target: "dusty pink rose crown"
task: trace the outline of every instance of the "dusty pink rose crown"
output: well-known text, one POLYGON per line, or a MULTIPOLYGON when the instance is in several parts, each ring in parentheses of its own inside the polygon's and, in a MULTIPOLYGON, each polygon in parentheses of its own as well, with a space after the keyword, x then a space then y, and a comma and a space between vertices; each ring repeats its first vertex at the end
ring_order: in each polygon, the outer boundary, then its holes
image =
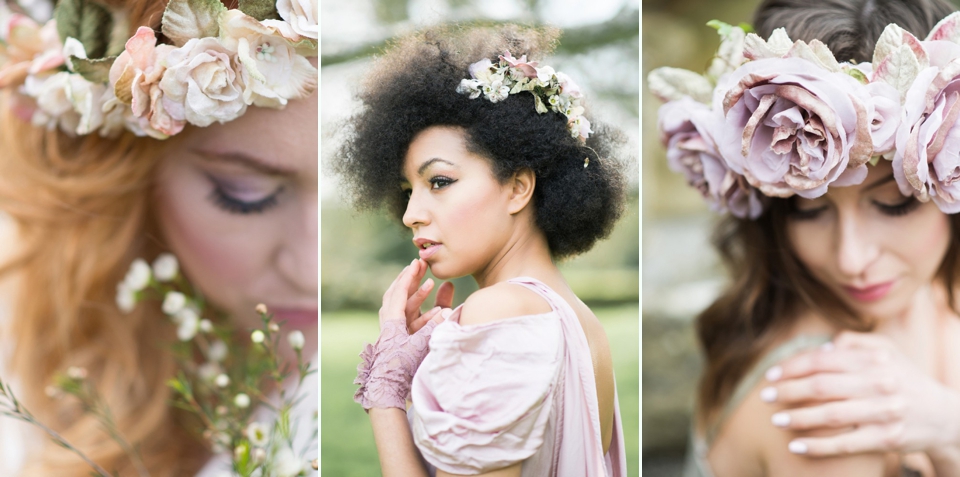
POLYGON ((765 40, 743 28, 714 21, 722 37, 719 51, 705 74, 669 67, 655 69, 648 77, 649 89, 667 104, 659 110, 659 129, 671 168, 684 174, 689 184, 698 189, 714 210, 726 210, 741 218, 757 218, 763 211, 759 196, 816 198, 826 193, 828 188, 862 183, 867 174, 867 166, 881 160, 892 160, 893 174, 902 193, 925 202, 931 200, 945 213, 960 213, 960 135, 954 132, 960 125, 960 11, 941 20, 923 41, 893 23, 887 26, 878 40, 871 63, 838 62, 831 51, 820 41, 792 41, 781 27, 765 40))
POLYGON ((510 95, 529 91, 535 99, 535 106, 538 113, 542 114, 550 111, 564 115, 567 120, 567 126, 572 136, 584 142, 592 132, 590 123, 584 116, 584 109, 581 104, 582 94, 578 85, 567 75, 548 66, 539 67, 537 61, 527 61, 525 54, 518 59, 513 57, 510 52, 505 52, 496 63, 486 58, 470 65, 469 70, 471 78, 462 80, 455 91, 461 94, 468 95, 471 100, 481 96, 494 103, 504 100, 510 95))
POLYGON ((317 56, 318 0, 253 0, 242 2, 241 9, 228 9, 218 0, 170 0, 163 14, 160 31, 168 43, 158 43, 158 35, 150 27, 140 26, 133 37, 125 38, 128 30, 124 12, 83 0, 60 0, 51 18, 42 25, 24 14, 12 11, 5 1, 0 7, 0 88, 17 87, 17 93, 31 102, 31 107, 17 109, 18 115, 40 127, 58 128, 71 135, 99 134, 110 138, 127 129, 137 135, 163 139, 181 132, 187 123, 201 127, 235 120, 250 106, 283 108, 289 100, 307 97, 317 88, 317 70, 308 58, 317 56))

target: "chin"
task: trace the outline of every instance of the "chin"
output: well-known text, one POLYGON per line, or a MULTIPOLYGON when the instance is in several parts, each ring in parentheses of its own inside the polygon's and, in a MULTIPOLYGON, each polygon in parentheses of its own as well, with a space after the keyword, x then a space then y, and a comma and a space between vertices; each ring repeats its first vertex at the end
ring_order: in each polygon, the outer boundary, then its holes
POLYGON ((456 268, 458 267, 451 267, 450 264, 436 264, 428 262, 429 268, 434 277, 440 280, 448 280, 462 277, 470 274, 469 272, 465 272, 456 268))

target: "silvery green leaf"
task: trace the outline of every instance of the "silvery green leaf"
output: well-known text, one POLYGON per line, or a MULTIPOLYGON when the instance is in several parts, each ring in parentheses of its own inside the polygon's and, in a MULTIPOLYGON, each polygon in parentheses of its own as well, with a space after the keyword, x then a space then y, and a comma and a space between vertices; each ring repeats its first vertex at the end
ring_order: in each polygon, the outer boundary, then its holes
POLYGON ((837 61, 828 47, 818 40, 814 39, 808 44, 802 41, 797 41, 787 54, 786 57, 801 58, 810 61, 831 72, 837 72, 841 71, 840 65, 837 61))
POLYGON ((164 11, 162 21, 162 33, 178 46, 183 46, 190 38, 216 37, 219 35, 219 25, 218 18, 220 13, 227 10, 220 0, 171 0, 164 11))
POLYGON ((895 24, 889 24, 883 31, 875 47, 872 62, 874 70, 874 78, 876 78, 881 64, 892 55, 900 55, 905 54, 903 48, 905 46, 909 49, 910 55, 917 61, 920 70, 930 65, 926 52, 916 37, 895 24))
POLYGON ((89 58, 99 58, 105 56, 110 38, 108 34, 112 31, 113 21, 110 12, 102 5, 91 0, 61 0, 54 9, 54 17, 60 38, 63 43, 69 38, 76 38, 83 46, 89 58))
POLYGON ((884 81, 899 90, 901 102, 903 102, 910 87, 922 68, 920 62, 908 44, 901 44, 899 48, 894 52, 887 54, 885 58, 876 66, 873 74, 874 80, 884 81))
POLYGON ((244 13, 260 21, 268 19, 281 19, 276 8, 276 2, 273 0, 240 0, 238 9, 244 13))
POLYGON ((95 83, 101 83, 105 84, 109 82, 109 72, 112 65, 116 59, 116 55, 112 57, 102 58, 93 60, 75 57, 70 57, 70 62, 72 63, 74 71, 82 76, 89 81, 95 83))
POLYGON ((663 101, 679 100, 687 95, 697 101, 709 104, 713 93, 713 85, 704 77, 691 71, 677 68, 662 67, 656 69, 649 74, 647 79, 649 89, 663 101))
POLYGON ((934 41, 939 40, 950 41, 956 43, 960 43, 960 12, 954 12, 941 20, 931 31, 929 35, 926 37, 926 41, 934 41))

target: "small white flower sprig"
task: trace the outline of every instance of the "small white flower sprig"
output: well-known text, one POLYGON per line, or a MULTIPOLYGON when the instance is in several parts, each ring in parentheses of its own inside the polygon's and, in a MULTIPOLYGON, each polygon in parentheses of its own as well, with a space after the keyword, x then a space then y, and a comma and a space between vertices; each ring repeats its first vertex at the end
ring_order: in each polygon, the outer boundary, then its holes
MULTIPOLYGON (((187 295, 188 284, 179 272, 178 260, 171 254, 161 254, 152 265, 141 259, 135 260, 123 280, 117 287, 117 305, 125 313, 131 312, 139 302, 152 297, 162 297, 161 308, 177 326, 178 341, 172 347, 180 369, 176 377, 167 383, 176 392, 172 405, 197 415, 203 429, 202 436, 216 453, 231 451, 231 475, 246 477, 298 477, 318 468, 318 460, 308 462, 304 456, 315 445, 318 434, 317 412, 314 412, 312 442, 296 453, 292 447, 297 424, 291 421, 292 408, 303 398, 300 393, 304 378, 318 371, 302 358, 305 337, 298 329, 287 334, 287 343, 296 355, 297 382, 289 394, 284 384, 292 374, 291 366, 280 358, 281 326, 262 303, 254 309, 260 317, 260 326, 247 334, 250 341, 234 339, 237 335, 227 323, 219 323, 203 318, 204 301, 194 291, 187 295), (261 406, 276 414, 270 422, 254 418, 254 410, 261 406), (264 387, 278 390, 278 400, 271 399, 264 391, 264 387), (198 365, 197 357, 202 357, 203 363, 198 365)), ((86 368, 70 367, 45 390, 51 399, 71 395, 79 400, 83 411, 93 416, 130 458, 140 477, 150 477, 137 447, 126 441, 117 428, 109 407, 90 381, 86 368)), ((75 453, 87 463, 98 477, 114 477, 64 438, 35 418, 15 396, 10 386, 0 379, 0 416, 8 416, 39 427, 61 446, 75 453)))
POLYGON ((593 131, 590 128, 590 123, 583 115, 584 109, 581 105, 582 94, 578 85, 567 75, 548 66, 538 67, 538 61, 526 61, 526 54, 517 59, 508 51, 501 56, 495 65, 488 57, 470 65, 469 70, 472 79, 463 79, 456 89, 457 93, 469 95, 470 100, 482 96, 493 103, 506 99, 509 95, 527 91, 534 95, 536 111, 541 114, 551 111, 562 114, 567 118, 567 126, 573 137, 585 141, 593 131))

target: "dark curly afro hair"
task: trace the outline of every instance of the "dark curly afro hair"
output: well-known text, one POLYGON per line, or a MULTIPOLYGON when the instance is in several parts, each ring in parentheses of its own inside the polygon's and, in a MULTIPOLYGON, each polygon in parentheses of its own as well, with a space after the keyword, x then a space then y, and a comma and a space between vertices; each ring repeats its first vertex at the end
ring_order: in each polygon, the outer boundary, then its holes
POLYGON ((545 234, 552 256, 558 259, 588 251, 598 240, 607 236, 622 213, 625 196, 624 165, 610 154, 622 141, 620 133, 595 122, 586 145, 571 136, 562 113, 537 114, 532 93, 513 94, 496 104, 481 97, 473 100, 455 91, 463 78, 469 78, 468 65, 486 57, 495 62, 504 51, 533 60, 541 60, 555 45, 558 31, 506 25, 491 28, 447 26, 427 30, 397 41, 376 63, 359 95, 363 107, 345 124, 346 139, 333 165, 354 205, 360 209, 388 208, 400 219, 407 206, 407 195, 400 189, 402 167, 408 146, 417 134, 430 126, 452 126, 464 129, 468 150, 490 159, 493 172, 503 182, 520 169, 529 168, 537 175, 533 199, 537 227, 545 234))

